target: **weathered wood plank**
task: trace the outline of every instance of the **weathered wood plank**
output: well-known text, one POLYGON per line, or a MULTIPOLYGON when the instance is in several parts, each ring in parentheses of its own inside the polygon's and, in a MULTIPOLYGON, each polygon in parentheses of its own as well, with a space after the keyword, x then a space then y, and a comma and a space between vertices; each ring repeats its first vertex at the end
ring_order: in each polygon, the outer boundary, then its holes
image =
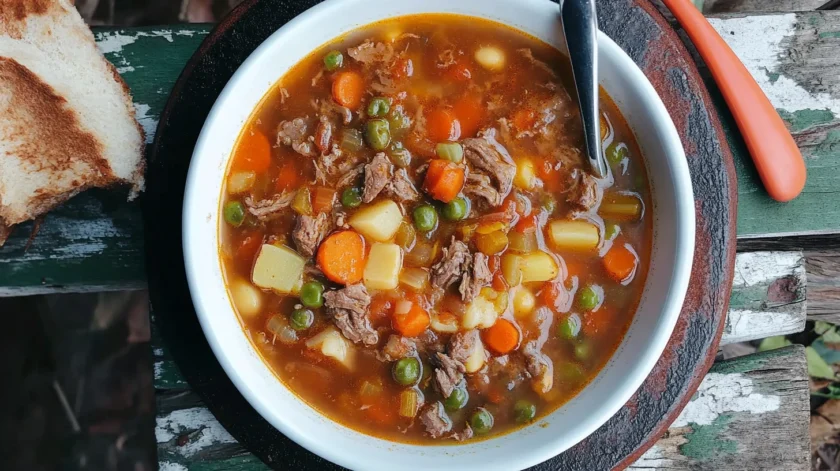
POLYGON ((702 11, 706 14, 727 13, 746 13, 775 12, 798 12, 813 11, 827 2, 827 0, 705 0, 702 7, 702 11))
POLYGON ((806 252, 806 265, 808 281, 808 319, 813 320, 821 320, 840 325, 840 251, 828 251, 826 252, 806 252))

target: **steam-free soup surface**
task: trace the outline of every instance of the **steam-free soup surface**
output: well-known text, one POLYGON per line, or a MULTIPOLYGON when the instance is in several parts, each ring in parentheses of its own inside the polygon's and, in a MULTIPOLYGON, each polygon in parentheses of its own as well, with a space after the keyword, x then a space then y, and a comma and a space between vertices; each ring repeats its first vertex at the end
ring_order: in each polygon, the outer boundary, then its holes
POLYGON ((634 138, 611 101, 603 94, 602 139, 612 174, 608 179, 593 178, 586 163, 580 123, 566 61, 556 50, 530 37, 494 23, 446 15, 418 15, 377 23, 322 47, 289 71, 266 97, 245 126, 231 158, 222 203, 222 261, 232 299, 246 334, 278 377, 303 400, 332 419, 351 428, 389 440, 428 444, 475 440, 505 433, 538 420, 580 392, 614 353, 635 313, 647 269, 651 233, 648 185, 634 138))

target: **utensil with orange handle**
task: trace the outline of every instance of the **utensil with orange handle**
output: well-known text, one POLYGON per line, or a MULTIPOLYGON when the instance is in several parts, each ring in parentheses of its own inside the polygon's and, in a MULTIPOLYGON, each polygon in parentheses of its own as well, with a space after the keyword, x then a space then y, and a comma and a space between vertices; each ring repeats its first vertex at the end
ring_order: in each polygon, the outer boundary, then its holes
POLYGON ((794 199, 804 189, 806 178, 806 168, 799 149, 778 113, 741 61, 690 0, 663 0, 687 34, 706 63, 733 115, 744 139, 763 183, 769 195, 777 201, 784 202, 794 199))

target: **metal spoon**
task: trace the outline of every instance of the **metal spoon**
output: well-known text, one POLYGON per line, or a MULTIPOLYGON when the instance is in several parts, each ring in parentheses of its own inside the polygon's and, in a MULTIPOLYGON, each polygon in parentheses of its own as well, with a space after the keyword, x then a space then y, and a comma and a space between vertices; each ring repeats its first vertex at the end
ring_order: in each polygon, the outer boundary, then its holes
POLYGON ((595 0, 564 0, 560 6, 563 31, 569 53, 580 109, 588 155, 593 173, 600 178, 608 176, 608 169, 601 146, 600 129, 598 72, 597 23, 595 0))

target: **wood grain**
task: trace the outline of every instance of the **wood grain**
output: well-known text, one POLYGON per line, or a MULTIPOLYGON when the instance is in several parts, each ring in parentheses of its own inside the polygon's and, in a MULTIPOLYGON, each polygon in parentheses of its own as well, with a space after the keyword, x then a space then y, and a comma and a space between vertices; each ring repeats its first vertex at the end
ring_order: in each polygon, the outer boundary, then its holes
POLYGON ((840 325, 840 252, 834 251, 826 251, 824 252, 806 252, 806 266, 808 281, 808 311, 807 315, 810 320, 821 320, 840 325))
POLYGON ((765 12, 801 12, 812 11, 826 3, 828 0, 704 0, 702 7, 704 14, 729 13, 740 13, 749 14, 765 12))

